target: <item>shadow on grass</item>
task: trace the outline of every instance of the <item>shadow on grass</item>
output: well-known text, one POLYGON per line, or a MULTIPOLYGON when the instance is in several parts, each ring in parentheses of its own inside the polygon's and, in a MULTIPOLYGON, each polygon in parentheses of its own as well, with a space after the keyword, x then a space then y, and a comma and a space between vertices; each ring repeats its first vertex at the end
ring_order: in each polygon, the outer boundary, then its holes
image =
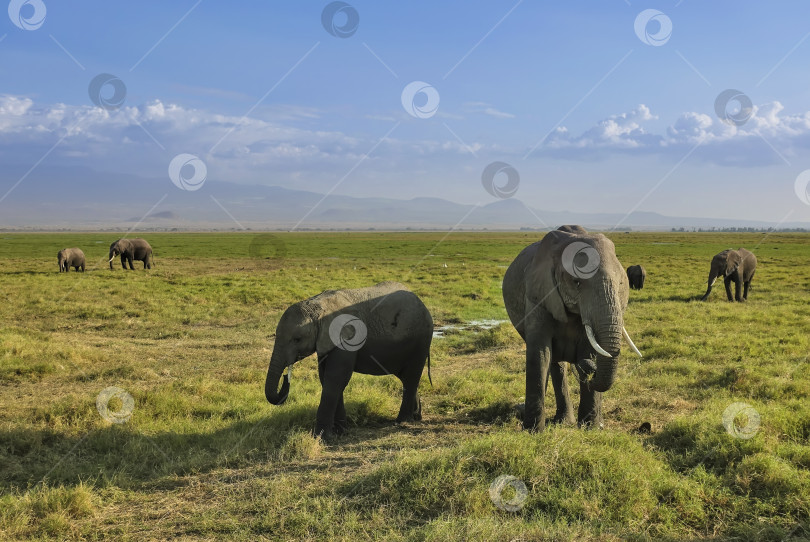
POLYGON ((122 424, 93 429, 83 434, 67 434, 49 429, 13 429, 0 431, 0 493, 30 488, 44 480, 50 485, 61 484, 70 485, 89 480, 104 480, 123 487, 134 487, 167 476, 209 471, 218 467, 248 464, 272 460, 291 434, 314 427, 315 412, 308 406, 277 408, 255 421, 241 420, 212 431, 183 433, 168 431, 147 435, 122 424))

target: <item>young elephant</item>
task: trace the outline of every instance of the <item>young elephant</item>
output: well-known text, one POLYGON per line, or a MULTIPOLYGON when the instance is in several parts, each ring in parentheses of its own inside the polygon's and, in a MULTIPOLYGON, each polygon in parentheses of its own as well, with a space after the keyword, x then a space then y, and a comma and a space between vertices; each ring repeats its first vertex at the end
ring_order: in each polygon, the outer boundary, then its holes
POLYGON ((277 391, 283 370, 313 353, 317 353, 319 378, 322 386, 321 400, 317 411, 314 435, 327 439, 346 430, 347 422, 343 394, 353 372, 374 375, 395 375, 403 384, 402 402, 396 422, 421 420, 421 405, 417 390, 426 361, 430 378, 429 352, 432 339, 433 323, 430 313, 420 299, 403 285, 395 282, 384 282, 368 288, 337 290, 330 290, 292 305, 283 313, 276 330, 275 343, 265 383, 265 395, 270 404, 281 405, 286 401, 289 391, 289 373, 285 374, 281 390, 277 391))
POLYGON ((727 249, 715 255, 712 261, 708 281, 708 288, 701 300, 706 301, 717 278, 723 276, 728 301, 734 301, 743 302, 747 300, 750 285, 756 270, 757 261, 755 256, 748 250, 741 248, 737 250, 727 249), (730 284, 733 280, 735 284, 735 296, 732 297, 730 284))
POLYGON ((123 238, 111 243, 109 251, 109 261, 110 269, 114 269, 112 262, 116 255, 120 255, 123 269, 127 269, 127 262, 130 269, 134 270, 133 260, 139 260, 144 262, 144 269, 151 269, 152 265, 152 248, 146 240, 138 238, 127 239, 123 238))
POLYGON ((66 248, 58 251, 59 272, 68 272, 72 266, 77 272, 81 269, 83 273, 85 270, 85 256, 82 250, 78 248, 66 248))
POLYGON ((643 289, 646 278, 646 271, 643 266, 639 265, 635 265, 628 267, 626 272, 628 277, 629 283, 630 288, 638 290, 643 289))

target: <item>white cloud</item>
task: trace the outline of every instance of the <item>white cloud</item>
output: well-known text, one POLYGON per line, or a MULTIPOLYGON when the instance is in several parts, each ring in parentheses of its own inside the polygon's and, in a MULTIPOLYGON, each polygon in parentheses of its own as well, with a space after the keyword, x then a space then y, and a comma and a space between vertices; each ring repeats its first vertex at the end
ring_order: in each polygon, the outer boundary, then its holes
POLYGON ((572 135, 565 126, 558 127, 547 139, 541 149, 547 155, 574 158, 611 152, 632 152, 648 154, 670 154, 681 157, 686 150, 699 143, 702 151, 697 155, 703 160, 720 164, 736 165, 751 164, 761 165, 779 162, 782 156, 794 155, 798 149, 807 147, 810 142, 810 112, 794 115, 783 115, 784 106, 777 101, 754 107, 751 118, 739 126, 724 122, 715 116, 697 112, 685 112, 661 134, 654 133, 646 126, 658 119, 644 103, 629 112, 606 118, 579 135, 572 135))

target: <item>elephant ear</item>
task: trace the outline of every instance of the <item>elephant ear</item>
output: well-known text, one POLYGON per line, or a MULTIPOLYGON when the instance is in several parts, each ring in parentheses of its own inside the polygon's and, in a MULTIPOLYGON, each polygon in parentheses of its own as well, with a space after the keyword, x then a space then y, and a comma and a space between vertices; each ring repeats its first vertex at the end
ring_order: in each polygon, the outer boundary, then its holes
POLYGON ((568 234, 553 231, 546 235, 538 247, 526 271, 526 313, 529 314, 538 305, 551 314, 556 321, 567 322, 567 315, 563 299, 559 290, 559 284, 562 278, 559 273, 564 272, 561 259, 562 249, 562 237, 569 238, 568 234))

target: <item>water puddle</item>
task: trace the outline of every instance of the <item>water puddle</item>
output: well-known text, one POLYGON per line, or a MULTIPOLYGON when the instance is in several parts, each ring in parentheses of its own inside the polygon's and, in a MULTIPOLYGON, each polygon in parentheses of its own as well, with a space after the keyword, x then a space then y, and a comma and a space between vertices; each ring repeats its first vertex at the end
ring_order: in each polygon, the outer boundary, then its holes
POLYGON ((446 336, 447 332, 456 332, 470 330, 481 331, 491 329, 509 320, 485 319, 481 319, 477 320, 473 320, 465 323, 448 324, 443 326, 437 326, 434 328, 433 335, 434 338, 441 338, 446 336))

